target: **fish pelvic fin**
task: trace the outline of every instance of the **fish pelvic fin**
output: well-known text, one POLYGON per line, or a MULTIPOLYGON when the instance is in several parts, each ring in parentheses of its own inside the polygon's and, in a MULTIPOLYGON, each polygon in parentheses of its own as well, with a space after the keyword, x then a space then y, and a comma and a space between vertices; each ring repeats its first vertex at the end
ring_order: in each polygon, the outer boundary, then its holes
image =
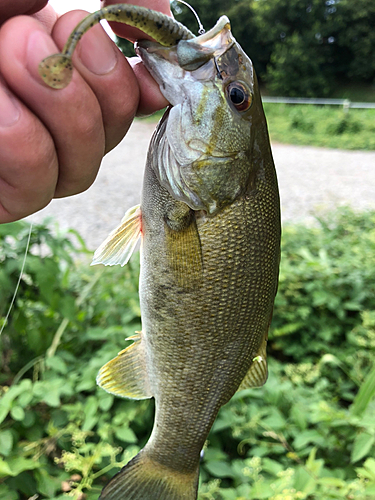
POLYGON ((106 391, 117 396, 134 399, 147 399, 152 397, 146 363, 146 355, 141 335, 139 332, 137 335, 130 338, 135 341, 130 346, 123 350, 113 359, 104 365, 100 370, 97 376, 97 384, 106 391))
POLYGON ((249 388, 261 387, 267 381, 268 375, 267 356, 266 351, 267 341, 263 338, 259 351, 258 355, 254 358, 251 366, 240 385, 238 391, 249 388))
POLYGON ((199 472, 199 464, 196 470, 191 473, 183 473, 160 464, 148 456, 148 452, 144 449, 135 457, 118 473, 114 476, 110 482, 106 485, 101 494, 99 500, 176 500, 197 500, 199 472))
POLYGON ((168 257, 171 271, 175 277, 179 286, 186 289, 191 289, 200 285, 203 278, 203 271, 202 252, 200 239, 195 219, 188 226, 176 232, 168 227, 166 229, 166 250, 168 257))
POLYGON ((120 265, 123 266, 128 262, 133 252, 141 233, 141 214, 140 205, 136 205, 126 212, 119 226, 115 228, 98 248, 95 252, 91 265, 102 264, 106 266, 120 265))

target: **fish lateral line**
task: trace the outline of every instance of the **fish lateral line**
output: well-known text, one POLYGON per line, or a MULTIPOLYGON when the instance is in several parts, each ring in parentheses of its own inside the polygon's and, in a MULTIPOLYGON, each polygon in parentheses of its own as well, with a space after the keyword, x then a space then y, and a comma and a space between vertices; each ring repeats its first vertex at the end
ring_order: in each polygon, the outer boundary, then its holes
POLYGON ((61 53, 51 55, 41 61, 38 70, 41 77, 48 86, 55 89, 63 89, 70 83, 73 73, 72 56, 77 43, 88 30, 103 20, 119 22, 140 29, 146 34, 150 36, 161 45, 166 46, 172 46, 177 44, 181 40, 194 38, 195 36, 189 29, 174 19, 162 13, 144 7, 125 4, 115 4, 99 10, 87 16, 78 24, 69 37, 61 53))

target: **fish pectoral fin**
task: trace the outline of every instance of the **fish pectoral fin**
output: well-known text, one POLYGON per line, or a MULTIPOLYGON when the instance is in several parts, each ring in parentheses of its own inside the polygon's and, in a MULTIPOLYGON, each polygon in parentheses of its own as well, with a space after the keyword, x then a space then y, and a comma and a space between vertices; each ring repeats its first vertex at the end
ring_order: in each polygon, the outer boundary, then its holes
POLYGON ((117 396, 134 399, 146 399, 152 397, 146 365, 145 352, 142 339, 134 342, 101 368, 97 376, 97 384, 106 391, 117 396))
POLYGON ((95 252, 91 265, 101 264, 111 266, 119 264, 123 266, 128 262, 133 252, 141 233, 141 213, 140 206, 136 205, 127 211, 119 226, 113 230, 95 252))
POLYGON ((238 391, 245 389, 250 388, 260 387, 265 384, 268 376, 267 357, 266 351, 267 341, 264 339, 261 344, 258 355, 254 358, 251 366, 240 385, 238 391))

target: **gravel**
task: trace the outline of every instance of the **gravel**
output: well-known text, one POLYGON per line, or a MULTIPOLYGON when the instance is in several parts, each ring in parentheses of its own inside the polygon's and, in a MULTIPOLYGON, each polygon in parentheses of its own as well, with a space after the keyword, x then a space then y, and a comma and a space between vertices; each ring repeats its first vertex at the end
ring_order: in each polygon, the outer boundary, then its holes
MULTIPOLYGON (((309 147, 273 144, 272 148, 279 181, 283 221, 295 221, 311 224, 315 214, 330 210, 340 205, 349 205, 358 210, 375 209, 375 152, 349 151, 309 147)), ((55 218, 61 228, 73 228, 80 232, 90 249, 95 249, 119 222, 128 208, 139 203, 144 168, 148 146, 155 124, 142 121, 135 121, 124 140, 104 158, 98 177, 92 187, 84 193, 68 198, 53 200, 46 208, 26 219, 30 221, 40 222, 47 217, 55 218)))

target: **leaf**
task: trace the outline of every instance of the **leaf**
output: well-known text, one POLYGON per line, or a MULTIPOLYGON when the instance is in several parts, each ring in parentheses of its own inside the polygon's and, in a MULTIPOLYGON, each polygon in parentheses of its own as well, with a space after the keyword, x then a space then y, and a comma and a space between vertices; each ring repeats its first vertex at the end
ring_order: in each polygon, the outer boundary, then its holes
POLYGON ((52 369, 56 372, 62 374, 66 374, 68 370, 66 364, 62 358, 58 356, 53 356, 51 357, 47 357, 46 361, 46 365, 47 367, 52 369))
POLYGON ((334 477, 323 477, 319 479, 319 484, 328 486, 334 488, 343 488, 346 486, 346 482, 342 479, 334 477))
POLYGON ((18 493, 15 491, 11 491, 6 484, 2 483, 4 484, 0 484, 0 498, 6 500, 18 500, 19 498, 18 493))
POLYGON ((268 458, 264 458, 262 462, 263 467, 262 467, 265 471, 270 473, 276 476, 281 472, 284 470, 284 466, 278 462, 274 460, 268 458))
POLYGON ((322 468, 324 464, 324 460, 315 458, 316 456, 317 449, 315 446, 311 451, 308 458, 306 462, 306 468, 310 471, 317 477, 318 477, 322 468))
MULTIPOLYGON (((254 484, 252 488, 251 487, 252 498, 262 500, 266 500, 270 498, 274 495, 274 491, 269 485, 259 481, 254 484)), ((248 494, 245 498, 249 498, 248 494)))
POLYGON ((368 454, 372 447, 375 441, 375 435, 371 435, 366 432, 362 432, 357 435, 354 441, 351 456, 351 463, 354 463, 360 460, 368 454))
POLYGON ((110 410, 114 401, 114 396, 101 390, 99 400, 99 406, 102 411, 106 412, 110 410))
POLYGON ((9 430, 5 430, 1 432, 0 433, 0 453, 5 456, 9 455, 13 447, 13 435, 11 431, 9 430))
POLYGON ((19 405, 23 408, 27 407, 30 403, 32 401, 33 395, 32 391, 28 392, 24 392, 18 397, 17 401, 19 405))
POLYGON ((13 474, 8 464, 4 459, 0 457, 0 477, 5 477, 13 474))
POLYGON ((12 406, 12 403, 14 399, 25 391, 30 391, 32 386, 32 382, 28 379, 24 379, 26 380, 22 380, 20 384, 10 387, 0 399, 0 423, 5 419, 12 406))
POLYGON ((208 472, 215 477, 223 478, 228 477, 234 477, 233 471, 228 463, 223 461, 214 461, 210 462, 205 462, 205 467, 208 472))
POLYGON ((262 420, 262 424, 266 427, 268 427, 274 430, 275 431, 282 429, 285 427, 285 420, 281 412, 276 407, 272 407, 270 413, 269 411, 269 415, 262 420))
POLYGON ((317 431, 313 429, 311 429, 302 432, 298 434, 294 441, 294 447, 299 450, 300 449, 304 448, 306 445, 311 443, 314 444, 324 445, 324 439, 322 435, 317 431))
POLYGON ((98 402, 96 398, 92 396, 90 396, 87 400, 87 401, 84 407, 84 411, 86 416, 84 422, 82 426, 82 430, 86 431, 91 429, 95 426, 98 421, 99 417, 98 410, 98 402))
POLYGON ((118 429, 116 429, 115 434, 117 438, 125 442, 130 443, 135 443, 138 441, 137 437, 131 428, 127 427, 122 427, 118 429))
POLYGON ((363 467, 355 469, 357 473, 358 474, 375 483, 375 459, 371 458, 368 458, 363 465, 363 467))
POLYGON ((307 416, 300 405, 293 405, 293 406, 291 410, 290 415, 297 426, 302 430, 306 430, 307 426, 307 416))
POLYGON ((216 447, 207 447, 209 448, 205 449, 203 455, 206 462, 217 461, 221 461, 226 459, 227 455, 220 449, 216 447))
POLYGON ((294 487, 298 491, 300 491, 306 494, 306 496, 312 494, 315 490, 317 485, 317 481, 311 473, 306 469, 302 467, 297 467, 296 469, 294 487))
POLYGON ((219 432, 223 430, 231 427, 231 422, 225 419, 218 418, 214 423, 212 428, 211 432, 216 433, 214 432, 219 432))
POLYGON ((375 498, 375 484, 371 485, 370 485, 365 488, 365 492, 368 498, 375 498))
POLYGON ((375 364, 371 372, 367 376, 361 386, 358 393, 355 398, 353 404, 350 409, 351 413, 355 415, 359 416, 364 413, 368 405, 375 395, 375 364))
POLYGON ((43 398, 42 398, 45 403, 51 407, 55 407, 56 408, 60 406, 60 393, 59 388, 55 386, 51 386, 49 390, 44 394, 43 398))
POLYGON ((41 468, 35 471, 35 477, 37 482, 38 488, 38 492, 47 497, 48 498, 54 498, 56 491, 60 491, 61 487, 61 479, 56 477, 50 476, 46 470, 41 468))
MULTIPOLYGON (((23 457, 12 457, 7 460, 7 466, 10 471, 9 475, 13 476, 17 476, 24 471, 36 469, 42 465, 36 461, 31 459, 27 459, 23 457)), ((0 460, 0 470, 1 468, 1 458, 0 460)))
POLYGON ((235 488, 222 488, 220 491, 220 496, 221 496, 223 500, 238 500, 238 495, 235 488))
POLYGON ((22 407, 20 406, 13 406, 11 409, 10 413, 12 418, 17 421, 21 421, 24 419, 25 415, 25 413, 22 407))

